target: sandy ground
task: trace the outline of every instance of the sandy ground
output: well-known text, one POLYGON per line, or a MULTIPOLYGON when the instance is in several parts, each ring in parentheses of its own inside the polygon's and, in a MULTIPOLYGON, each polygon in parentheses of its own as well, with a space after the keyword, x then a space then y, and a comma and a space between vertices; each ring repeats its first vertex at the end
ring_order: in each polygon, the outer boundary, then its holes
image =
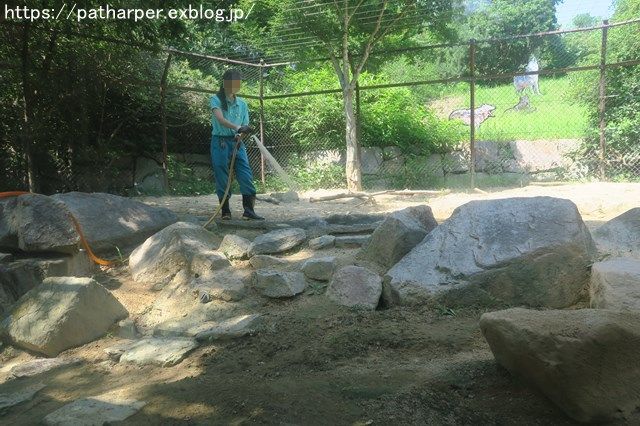
MULTIPOLYGON (((7 380, 7 373, 11 366, 35 357, 6 346, 0 353, 0 393, 10 393, 32 383, 42 382, 47 385, 34 399, 0 414, 2 424, 37 424, 47 414, 75 399, 115 390, 148 404, 123 424, 170 424, 397 425, 561 425, 574 423, 548 400, 497 366, 478 328, 479 315, 496 307, 480 307, 456 310, 399 307, 368 312, 353 311, 333 305, 322 296, 322 286, 316 283, 293 300, 264 301, 255 309, 265 315, 265 328, 255 335, 198 348, 180 364, 167 368, 118 364, 109 361, 103 349, 119 341, 110 334, 93 343, 63 352, 62 357, 80 357, 84 362, 28 379, 7 380)), ((471 200, 525 196, 553 196, 573 200, 591 229, 640 203, 640 184, 613 184, 595 183, 583 185, 537 186, 480 193, 452 193, 439 196, 379 196, 374 204, 353 198, 313 204, 307 198, 341 191, 320 191, 304 194, 298 203, 275 205, 258 203, 259 212, 274 221, 349 212, 368 213, 393 211, 412 205, 428 203, 439 221, 446 219, 456 207, 471 200)), ((147 286, 132 282, 124 266, 100 273, 96 277, 125 305, 135 320, 152 302, 156 296, 147 286)), ((207 216, 215 206, 213 197, 147 197, 142 201, 169 207, 182 216, 207 216)), ((355 249, 333 249, 314 254, 338 256, 342 264, 354 263, 355 249)), ((292 270, 314 253, 306 248, 287 256, 292 270)), ((239 215, 240 200, 232 200, 233 213, 239 215)), ((238 233, 250 238, 260 231, 243 230, 238 233)), ((248 267, 247 262, 237 262, 235 267, 248 267)))

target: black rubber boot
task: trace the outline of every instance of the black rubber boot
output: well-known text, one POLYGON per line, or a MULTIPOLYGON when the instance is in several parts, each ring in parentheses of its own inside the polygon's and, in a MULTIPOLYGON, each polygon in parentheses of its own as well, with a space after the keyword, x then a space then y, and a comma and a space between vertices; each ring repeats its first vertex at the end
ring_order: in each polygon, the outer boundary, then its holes
POLYGON ((223 200, 220 196, 219 198, 220 204, 222 204, 221 213, 221 219, 224 220, 231 220, 231 213, 229 205, 229 197, 223 200))
POLYGON ((255 195, 242 195, 243 201, 243 209, 244 207, 243 219, 248 220, 265 220, 264 218, 257 215, 254 210, 255 200, 255 195))

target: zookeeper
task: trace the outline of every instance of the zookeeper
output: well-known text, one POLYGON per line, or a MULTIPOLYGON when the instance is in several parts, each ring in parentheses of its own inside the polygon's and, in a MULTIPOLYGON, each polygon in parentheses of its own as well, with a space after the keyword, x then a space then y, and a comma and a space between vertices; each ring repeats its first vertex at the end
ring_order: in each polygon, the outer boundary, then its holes
MULTIPOLYGON (((232 158, 235 142, 250 133, 248 107, 245 100, 236 95, 240 90, 242 77, 240 71, 233 69, 229 69, 223 74, 221 84, 218 92, 210 98, 210 105, 212 112, 212 136, 210 150, 214 172, 217 196, 222 206, 221 215, 223 220, 231 220, 231 211, 229 206, 230 190, 226 198, 224 197, 229 175, 230 163, 232 158)), ((256 192, 244 142, 241 142, 235 160, 234 170, 242 195, 243 213, 242 218, 249 220, 264 220, 264 218, 257 215, 254 210, 256 192)))

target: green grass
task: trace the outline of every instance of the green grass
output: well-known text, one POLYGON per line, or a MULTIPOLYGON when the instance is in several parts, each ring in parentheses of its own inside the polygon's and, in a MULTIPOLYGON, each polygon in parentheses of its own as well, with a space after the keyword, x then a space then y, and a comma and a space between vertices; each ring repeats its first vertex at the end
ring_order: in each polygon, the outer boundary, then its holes
MULTIPOLYGON (((566 77, 558 78, 548 78, 540 77, 540 90, 543 95, 534 95, 527 91, 531 106, 536 110, 528 113, 522 112, 504 111, 518 103, 519 97, 511 83, 492 87, 479 84, 476 88, 476 105, 489 104, 496 106, 494 117, 490 118, 481 125, 476 136, 478 140, 506 141, 511 140, 570 139, 582 138, 586 134, 588 126, 587 108, 571 98, 573 93, 570 79, 566 77)), ((469 102, 468 85, 455 85, 454 93, 459 100, 460 105, 454 108, 469 108, 469 102)))

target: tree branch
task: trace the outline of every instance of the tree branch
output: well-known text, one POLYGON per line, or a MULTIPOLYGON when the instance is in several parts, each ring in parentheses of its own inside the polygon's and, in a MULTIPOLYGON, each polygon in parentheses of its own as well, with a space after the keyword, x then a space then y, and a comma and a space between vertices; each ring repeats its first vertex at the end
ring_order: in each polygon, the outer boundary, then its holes
POLYGON ((367 43, 365 49, 361 62, 360 62, 352 79, 349 83, 354 85, 357 79, 362 71, 367 60, 381 26, 381 22, 389 0, 383 0, 382 7, 380 13, 377 19, 375 29, 371 34, 367 43))
POLYGON ((359 0, 358 4, 357 4, 352 12, 348 17, 347 22, 347 24, 349 24, 351 20, 357 11, 364 1, 365 0, 359 0))

